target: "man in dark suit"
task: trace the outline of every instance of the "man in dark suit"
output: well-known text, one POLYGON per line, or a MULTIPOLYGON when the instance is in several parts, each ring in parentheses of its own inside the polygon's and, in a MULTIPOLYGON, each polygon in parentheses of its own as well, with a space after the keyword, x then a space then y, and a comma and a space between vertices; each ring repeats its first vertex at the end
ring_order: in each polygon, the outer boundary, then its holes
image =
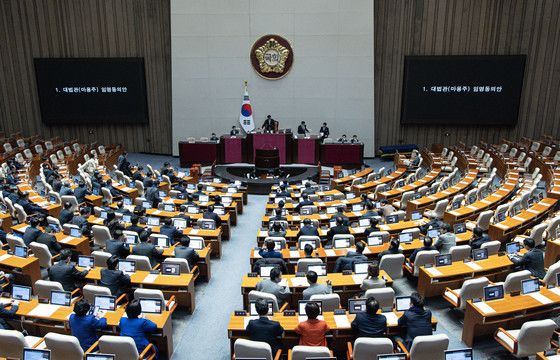
POLYGON ((270 320, 267 316, 268 312, 268 305, 266 301, 262 299, 258 299, 255 304, 256 310, 259 315, 259 319, 254 320, 250 320, 246 327, 246 331, 250 339, 250 340, 264 342, 270 345, 272 350, 273 356, 282 348, 281 338, 283 334, 284 330, 278 322, 270 320))
POLYGON ((37 213, 46 214, 46 211, 38 205, 37 205, 33 203, 29 200, 29 193, 27 192, 23 192, 20 196, 16 203, 22 206, 25 211, 28 215, 30 214, 37 213))
POLYGON ((475 227, 473 230, 473 236, 469 242, 469 246, 470 245, 472 249, 480 249, 483 243, 490 241, 488 237, 488 235, 484 234, 483 230, 479 227, 475 227))
POLYGON ((189 247, 190 243, 190 238, 187 236, 185 236, 180 239, 180 244, 175 247, 174 252, 174 257, 179 258, 186 259, 189 264, 190 270, 194 267, 200 259, 198 254, 195 249, 189 247))
POLYGON ((415 249, 411 254, 409 258, 409 262, 413 264, 418 253, 421 251, 437 250, 433 245, 432 247, 433 242, 431 237, 425 236, 423 242, 423 247, 415 249))
POLYGON ((18 318, 17 317, 16 313, 18 309, 18 305, 14 304, 12 299, 12 301, 8 304, 11 305, 9 310, 5 308, 7 306, 3 304, 0 304, 0 330, 11 330, 13 329, 8 323, 6 320, 10 320, 18 318))
POLYGON ((281 184, 278 189, 276 196, 279 197, 290 197, 290 193, 287 191, 287 187, 285 184, 281 184))
POLYGON ((117 269, 119 258, 115 256, 111 256, 107 261, 107 268, 101 270, 100 285, 106 287, 110 289, 112 295, 119 296, 126 292, 126 290, 130 285, 130 276, 117 269))
POLYGON ((123 259, 130 254, 130 247, 124 242, 124 238, 122 230, 118 229, 114 232, 115 239, 108 239, 106 242, 106 251, 112 255, 118 258, 123 259))
POLYGON ((213 205, 209 205, 207 208, 207 211, 203 213, 203 218, 205 219, 209 219, 214 220, 215 224, 216 224, 216 228, 220 226, 221 222, 221 219, 219 215, 215 213, 214 212, 214 207, 213 205))
POLYGON ((239 135, 239 130, 235 125, 233 126, 232 127, 232 128, 230 132, 230 136, 235 136, 239 135))
POLYGON ((351 326, 357 338, 360 337, 385 337, 387 332, 387 320, 385 316, 377 313, 379 309, 379 302, 374 298, 370 297, 366 302, 366 310, 357 313, 355 319, 352 321, 351 326))
POLYGON ((298 127, 297 133, 300 135, 306 135, 304 134, 309 133, 309 130, 307 129, 305 121, 301 121, 301 123, 298 127))
POLYGON ((157 208, 158 205, 162 200, 159 195, 159 190, 158 188, 153 181, 150 180, 148 184, 148 189, 147 187, 145 195, 146 201, 147 201, 151 204, 153 208, 157 208))
POLYGON ((308 179, 310 180, 306 182, 302 191, 302 197, 303 195, 304 194, 311 195, 316 193, 316 191, 312 186, 311 179, 308 179))
POLYGON ((302 193, 301 197, 302 199, 294 209, 297 213, 300 213, 301 208, 304 206, 310 206, 314 205, 314 202, 310 200, 308 194, 304 193, 302 193))
POLYGON ((76 287, 76 282, 81 280, 88 274, 88 270, 80 271, 73 265, 70 264, 70 261, 72 253, 70 249, 63 249, 60 253, 59 261, 55 264, 49 268, 48 273, 51 281, 56 281, 62 284, 64 291, 73 291, 76 287))
POLYGON ((275 131, 275 125, 276 121, 275 120, 271 118, 271 115, 267 115, 267 117, 265 121, 264 122, 262 127, 264 131, 271 132, 275 131))
POLYGON ((322 139, 328 138, 330 134, 330 131, 328 127, 326 122, 325 121, 320 129, 319 133, 320 133, 322 139))
POLYGON ((74 216, 70 222, 71 224, 79 226, 82 230, 87 229, 89 229, 89 224, 87 220, 90 214, 91 208, 87 206, 80 208, 80 215, 76 216, 74 216))
POLYGON ((68 201, 63 204, 63 208, 60 213, 58 219, 61 225, 71 222, 74 216, 73 212, 70 209, 72 208, 72 204, 68 201))
POLYGON ((544 254, 542 250, 536 247, 534 239, 530 238, 526 238, 523 240, 524 246, 527 251, 523 256, 516 254, 513 256, 510 255, 510 259, 515 265, 524 267, 522 268, 530 271, 532 276, 538 277, 539 279, 543 279, 545 275, 544 264, 544 254))
POLYGON ((36 241, 38 243, 40 243, 46 245, 53 256, 57 254, 61 251, 62 247, 57 241, 55 236, 54 233, 54 229, 50 226, 45 227, 45 232, 40 234, 36 241))
POLYGON ((282 258, 282 253, 278 251, 275 250, 275 242, 272 240, 267 240, 264 248, 259 249, 259 255, 263 258, 282 258))
POLYGON ((149 258, 151 266, 154 267, 161 258, 163 253, 163 249, 159 249, 149 242, 149 231, 142 231, 139 236, 140 243, 134 246, 132 250, 132 254, 135 255, 147 256, 149 258))
POLYGON ((65 180, 64 182, 63 180, 62 186, 59 192, 60 196, 73 196, 74 194, 74 193, 71 188, 69 182, 65 180))
POLYGON ((0 246, 3 245, 7 244, 7 238, 6 240, 7 233, 1 228, 3 221, 4 220, 0 219, 0 246))
POLYGON ((334 235, 341 234, 351 234, 347 225, 344 225, 344 221, 342 217, 338 216, 336 218, 336 226, 333 227, 328 230, 327 235, 327 245, 332 245, 332 242, 334 235))
POLYGON ((379 216, 378 212, 375 209, 375 205, 368 199, 365 204, 365 207, 367 211, 362 216, 362 218, 370 218, 375 216, 379 216))
POLYGON ((378 219, 374 217, 370 217, 369 220, 370 226, 364 230, 364 235, 367 239, 371 233, 379 231, 378 224, 378 219))
POLYGON ((282 215, 282 208, 276 208, 274 211, 274 216, 270 217, 269 220, 270 221, 286 221, 287 219, 286 217, 282 215))
POLYGON ((335 264, 334 272, 339 273, 345 270, 353 270, 353 266, 355 262, 365 262, 369 260, 363 253, 365 246, 363 242, 359 241, 356 245, 356 251, 348 251, 347 255, 342 257, 338 258, 335 264))
POLYGON ((138 226, 139 221, 140 219, 138 215, 132 215, 131 218, 131 225, 126 228, 127 231, 133 231, 139 234, 140 233, 144 230, 142 227, 138 226))
POLYGON ((298 239, 301 236, 319 236, 319 233, 317 228, 313 226, 311 219, 307 218, 303 220, 303 225, 300 229, 297 235, 298 239))
POLYGON ((142 165, 141 167, 140 165, 134 172, 132 176, 132 180, 134 181, 139 180, 137 181, 143 182, 144 177, 142 173, 143 169, 142 165))
POLYGON ((91 194, 87 188, 85 182, 83 181, 79 181, 78 186, 74 191, 74 195, 79 203, 81 203, 85 202, 85 198, 86 196, 91 194))
POLYGON ((417 292, 411 293, 411 307, 404 312, 403 316, 399 318, 398 323, 399 327, 406 327, 405 345, 409 350, 416 335, 417 336, 432 335, 432 314, 430 310, 424 308, 424 300, 417 292))
POLYGON ((330 220, 335 220, 339 217, 342 218, 343 222, 343 223, 345 226, 349 226, 349 218, 345 215, 344 214, 345 206, 338 206, 337 209, 337 213, 331 216, 330 220))
POLYGON ((42 234, 42 232, 38 227, 38 226, 40 222, 38 218, 33 217, 29 222, 30 225, 27 227, 23 235, 23 240, 26 246, 29 246, 30 243, 36 241, 38 237, 42 234))
POLYGON ((183 235, 182 231, 180 231, 172 225, 172 220, 169 218, 164 218, 162 221, 163 224, 160 228, 160 233, 161 235, 165 235, 167 236, 169 240, 171 245, 175 244, 175 239, 180 239, 183 235))

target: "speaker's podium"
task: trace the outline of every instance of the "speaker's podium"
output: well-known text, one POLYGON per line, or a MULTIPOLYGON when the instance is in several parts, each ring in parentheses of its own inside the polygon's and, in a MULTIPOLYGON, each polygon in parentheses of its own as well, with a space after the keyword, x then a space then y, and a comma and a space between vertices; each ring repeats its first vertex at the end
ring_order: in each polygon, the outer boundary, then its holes
POLYGON ((255 167, 258 172, 272 172, 280 167, 280 162, 279 151, 277 148, 273 148, 267 149, 264 148, 260 149, 256 149, 255 154, 255 167))

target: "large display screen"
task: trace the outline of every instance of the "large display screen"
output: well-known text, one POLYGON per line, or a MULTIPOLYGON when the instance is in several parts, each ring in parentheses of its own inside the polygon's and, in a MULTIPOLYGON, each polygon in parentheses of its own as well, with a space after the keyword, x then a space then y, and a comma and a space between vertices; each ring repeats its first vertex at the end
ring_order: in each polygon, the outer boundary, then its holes
POLYGON ((148 122, 144 62, 144 58, 34 58, 39 100, 42 119, 44 123, 52 125, 61 124, 119 124, 144 123, 148 122))
POLYGON ((526 55, 516 55, 514 56, 406 56, 405 62, 402 105, 401 124, 464 126, 481 125, 512 126, 517 122, 523 81, 526 55))

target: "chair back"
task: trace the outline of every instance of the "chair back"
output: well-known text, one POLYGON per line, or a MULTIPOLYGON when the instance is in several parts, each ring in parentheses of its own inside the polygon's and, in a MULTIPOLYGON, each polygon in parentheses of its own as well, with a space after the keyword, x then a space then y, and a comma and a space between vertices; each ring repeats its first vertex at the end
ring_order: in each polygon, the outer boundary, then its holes
POLYGON ((310 346, 296 345, 292 350, 292 355, 291 360, 306 360, 309 358, 330 358, 330 351, 328 347, 318 346, 310 346))
POLYGON ((518 347, 516 355, 518 357, 522 357, 534 355, 539 352, 550 348, 550 340, 557 326, 553 320, 549 319, 543 319, 545 320, 529 321, 525 322, 521 327, 519 334, 517 338, 518 343, 518 347))
POLYGON ((557 284, 557 276, 556 274, 560 272, 560 261, 558 261, 550 266, 547 271, 543 279, 543 281, 546 286, 551 285, 556 285, 556 286, 560 285, 560 284, 557 284))
POLYGON ((450 249, 450 253, 452 257, 452 262, 461 261, 470 257, 472 248, 468 245, 455 245, 457 246, 452 246, 450 249))
POLYGON ((353 350, 353 360, 366 360, 377 359, 378 355, 387 354, 393 353, 393 344, 391 340, 387 338, 368 338, 362 337, 356 339, 354 343, 353 350))
POLYGON ((310 240, 314 240, 315 242, 315 247, 316 249, 320 247, 320 242, 321 244, 320 237, 318 236, 313 236, 303 235, 298 238, 298 247, 299 249, 299 244, 300 242, 305 240, 309 241, 310 240))
POLYGON ((544 234, 548 225, 549 224, 543 223, 533 227, 533 228, 530 233, 529 237, 531 238, 535 241, 535 245, 538 246, 542 244, 544 239, 544 234))
POLYGON ((18 223, 22 224, 26 222, 28 216, 27 214, 21 205, 16 203, 17 204, 13 204, 14 208, 15 208, 15 212, 18 222, 18 223))
POLYGON ((11 234, 7 234, 6 237, 10 250, 14 251, 15 250, 15 246, 19 246, 26 247, 26 246, 22 238, 16 236, 11 234))
POLYGON ((152 269, 149 258, 147 256, 139 255, 128 255, 126 259, 126 260, 133 261, 135 262, 137 271, 151 271, 152 269))
POLYGON ((95 296, 100 295, 105 295, 110 296, 112 295, 110 289, 104 286, 93 285, 91 284, 86 284, 83 288, 82 292, 84 299, 88 301, 90 304, 94 304, 95 296))
POLYGON ((499 250, 501 246, 501 242, 497 240, 493 240, 495 241, 490 241, 486 242, 481 245, 481 248, 486 248, 488 251, 488 255, 494 255, 498 254, 499 250))
POLYGON ((46 348, 51 351, 51 360, 83 359, 84 354, 83 350, 81 347, 79 341, 76 337, 69 335, 65 335, 52 332, 45 335, 45 340, 46 348))
POLYGON ((419 268, 427 264, 434 264, 435 262, 435 256, 439 255, 439 252, 436 250, 423 250, 418 252, 415 260, 414 265, 413 275, 418 278, 419 272, 419 268))
POLYGON ((354 235, 350 234, 335 234, 332 239, 333 243, 333 245, 336 240, 343 240, 348 239, 349 241, 350 246, 354 246, 355 244, 355 240, 354 235))
POLYGON ((297 271, 300 272, 307 273, 309 265, 316 264, 321 264, 323 263, 321 259, 319 258, 303 258, 298 260, 297 265, 297 271))
POLYGON ((479 227, 484 230, 488 230, 493 214, 493 210, 487 210, 480 213, 476 221, 477 225, 477 227, 479 227))
POLYGON ((438 218, 443 218, 443 216, 449 202, 449 200, 447 199, 442 199, 444 200, 439 200, 436 204, 435 209, 434 207, 433 214, 438 218))
POLYGON ((24 336, 20 331, 14 330, 8 330, 0 329, 0 357, 9 359, 10 358, 17 359, 21 358, 23 353, 23 349, 28 346, 25 340, 24 336))
POLYGON ((260 359, 273 360, 272 350, 269 344, 264 342, 254 341, 249 340, 245 339, 237 339, 234 344, 234 354, 235 358, 251 358, 260 359))
POLYGON ((63 287, 62 287, 61 283, 55 281, 41 280, 37 280, 34 285, 34 293, 41 299, 50 299, 51 293, 52 290, 59 291, 64 291, 63 287))
POLYGON ((162 300, 165 304, 165 299, 164 295, 162 291, 158 289, 153 289, 139 288, 134 291, 134 299, 138 299, 142 298, 151 299, 162 300))
POLYGON ((111 204, 113 203, 113 197, 109 189, 105 187, 102 187, 101 190, 103 196, 103 200, 107 201, 110 205, 111 204))
POLYGON ((489 285, 489 280, 485 277, 479 277, 477 278, 469 279, 464 281, 462 286, 460 290, 459 308, 464 310, 466 306, 467 300, 471 300, 475 298, 484 298, 484 287, 489 285))
POLYGON ((254 290, 251 290, 248 295, 248 301, 262 299, 267 300, 271 300, 273 303, 273 309, 274 313, 279 311, 278 301, 275 295, 267 293, 254 290))
POLYGON ((394 303, 395 297, 395 291, 389 287, 383 288, 370 289, 365 292, 365 298, 369 298, 373 297, 378 301, 380 308, 392 307, 394 303))
POLYGON ((190 273, 191 270, 188 262, 186 259, 180 258, 169 257, 165 259, 164 259, 163 263, 172 264, 176 264, 180 266, 180 272, 183 273, 190 273))
POLYGON ((508 274, 504 282, 504 289, 505 293, 509 293, 519 291, 521 291, 521 282, 531 278, 531 272, 528 270, 521 270, 508 274))
POLYGON ((418 336, 414 338, 410 351, 410 359, 419 360, 444 360, 444 353, 447 349, 449 344, 449 339, 447 335, 443 334, 436 334, 434 335, 418 336))
POLYGON ((107 266, 107 260, 113 255, 110 253, 106 252, 97 250, 92 252, 92 256, 94 257, 94 265, 95 267, 106 268, 107 266))
POLYGON ((76 197, 72 195, 63 195, 65 196, 61 196, 61 201, 64 203, 68 202, 73 206, 69 209, 71 212, 75 212, 78 209, 79 205, 79 204, 76 197))
POLYGON ((93 237, 94 245, 98 246, 102 248, 105 248, 107 240, 111 239, 111 235, 109 230, 108 227, 101 225, 93 225, 92 228, 93 237))
POLYGON ((402 278, 403 274, 403 265, 405 261, 405 256, 402 254, 390 254, 388 255, 384 255, 381 259, 379 265, 380 270, 384 270, 392 279, 402 278))
POLYGON ((414 195, 414 192, 412 191, 408 191, 404 192, 401 198, 400 205, 400 209, 406 209, 406 208, 408 201, 412 199, 414 195))
POLYGON ((138 180, 135 180, 134 184, 138 192, 138 196, 144 196, 144 192, 145 192, 144 186, 142 182, 138 180))
POLYGON ((44 243, 30 242, 29 247, 33 253, 35 257, 37 257, 39 260, 40 267, 44 268, 48 268, 53 265, 52 264, 52 256, 49 249, 47 245, 43 244, 44 243))
POLYGON ((138 360, 139 354, 133 338, 126 336, 122 336, 104 335, 99 338, 99 352, 107 354, 114 354, 116 360, 138 360))
POLYGON ((322 303, 322 311, 325 312, 335 312, 333 311, 340 308, 340 296, 337 294, 332 293, 334 294, 320 294, 312 295, 309 300, 316 301, 321 301, 322 303))
POLYGON ((414 227, 414 228, 405 229, 401 232, 404 233, 411 233, 413 238, 414 239, 418 239, 420 236, 420 232, 421 232, 419 228, 418 227, 414 227))

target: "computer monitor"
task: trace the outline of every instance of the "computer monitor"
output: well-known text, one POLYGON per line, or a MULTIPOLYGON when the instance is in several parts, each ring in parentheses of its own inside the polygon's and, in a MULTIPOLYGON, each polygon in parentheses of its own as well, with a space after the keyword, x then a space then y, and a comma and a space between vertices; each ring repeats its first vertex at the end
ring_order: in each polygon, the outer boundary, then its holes
POLYGON ((107 219, 107 211, 101 211, 100 214, 100 218, 105 219, 107 219))
POLYGON ((159 189, 158 194, 160 198, 164 198, 168 195, 165 193, 165 191, 160 190, 159 189))
POLYGON ((333 243, 333 247, 336 249, 339 249, 346 248, 350 247, 350 239, 346 238, 342 238, 344 239, 335 239, 333 243))
POLYGON ((467 231, 466 224, 464 223, 456 223, 458 224, 454 224, 454 233, 457 234, 465 233, 467 231))
POLYGON ((163 275, 180 275, 180 265, 171 263, 162 262, 161 266, 163 275))
POLYGON ((187 209, 187 213, 192 214, 198 214, 199 212, 199 208, 196 206, 188 206, 187 209))
POLYGON ((170 239, 167 237, 159 237, 159 236, 155 238, 155 246, 161 248, 168 248, 171 246, 170 243, 170 239))
POLYGON ((132 204, 132 199, 128 197, 124 197, 123 200, 123 205, 127 206, 131 206, 133 203, 132 204))
POLYGON ((400 243, 409 243, 413 241, 413 233, 409 232, 405 233, 400 233, 399 235, 399 239, 400 243))
POLYGON ((235 193, 237 192, 237 188, 233 187, 228 187, 227 189, 227 193, 235 193))
POLYGON ((397 296, 395 299, 395 307, 396 311, 404 311, 408 310, 411 306, 411 297, 409 296, 397 296))
POLYGON ((260 277, 270 277, 270 273, 272 269, 276 267, 277 266, 271 265, 263 265, 261 266, 260 267, 260 277))
POLYGON ((417 220, 421 220, 423 217, 422 212, 420 211, 415 211, 411 213, 411 220, 415 221, 417 220))
POLYGON ((517 242, 510 242, 506 244, 506 250, 508 254, 513 254, 519 252, 521 248, 520 244, 517 242))
POLYGON ((123 260, 119 260, 118 262, 117 269, 124 272, 128 273, 132 273, 135 272, 136 263, 133 261, 123 260))
POLYGON ((497 214, 496 213, 496 218, 497 222, 503 222, 506 218, 506 212, 504 211, 502 211, 497 214))
POLYGON ((337 224, 336 225, 336 221, 337 220, 333 219, 329 221, 329 227, 331 228, 336 226, 337 224))
POLYGON ((60 231, 60 229, 58 225, 54 223, 49 223, 48 226, 53 229, 54 232, 56 233, 60 231))
POLYGON ((334 196, 332 195, 325 195, 323 199, 325 202, 329 202, 334 200, 334 196))
POLYGON ((539 287, 539 279, 527 279, 521 281, 521 293, 524 294, 528 294, 536 292, 538 292, 540 288, 539 287))
MULTIPOLYGON (((216 188, 213 186, 208 185, 205 190, 208 192, 212 192, 216 191, 216 188)), ((219 183, 222 181, 218 179, 213 180, 217 183, 219 183)))
POLYGON ((473 249, 472 252, 473 261, 484 260, 488 258, 488 249, 486 248, 483 248, 479 249, 473 249))
POLYGON ((199 202, 205 203, 209 201, 209 196, 207 195, 200 195, 198 199, 199 202))
MULTIPOLYGON (((259 315, 256 309, 256 301, 254 300, 250 300, 249 303, 249 315, 252 316, 259 316, 259 315)), ((267 315, 270 316, 271 316, 274 314, 273 309, 273 301, 271 300, 266 300, 268 307, 268 311, 267 315)))
POLYGON ((366 274, 368 273, 368 269, 369 265, 373 262, 355 262, 354 265, 354 273, 357 274, 366 274))
POLYGON ((367 239, 368 246, 379 246, 383 244, 383 237, 381 236, 376 235, 372 236, 369 236, 367 239))
POLYGON ((49 350, 44 349, 24 348, 22 359, 23 360, 50 360, 51 356, 51 351, 49 350))
POLYGON ((490 285, 492 286, 488 286, 484 287, 484 301, 489 301, 493 300, 502 299, 504 296, 504 289, 503 285, 490 285))
POLYGON ((361 204, 353 204, 352 207, 352 211, 362 211, 363 209, 363 205, 361 204))
POLYGON ((54 195, 49 195, 48 201, 51 203, 57 203, 58 200, 56 196, 54 195))
POLYGON ((398 215, 388 215, 390 216, 386 216, 385 219, 386 224, 393 224, 398 222, 398 215))
POLYGON ((407 360, 407 355, 403 353, 394 353, 392 354, 382 354, 377 356, 377 360, 407 360))
POLYGON ((368 218, 360 218, 358 222, 359 227, 369 227, 370 223, 370 219, 368 218))
POLYGON ((436 267, 443 266, 451 265, 452 263, 452 258, 451 254, 444 254, 440 255, 437 255, 435 258, 435 263, 436 267))
POLYGON ((115 360, 115 355, 113 354, 105 354, 95 353, 93 354, 86 354, 86 360, 115 360))
POLYGON ((510 217, 514 217, 515 216, 521 212, 521 208, 520 205, 517 204, 513 206, 512 207, 510 211, 510 217))
POLYGON ((5 204, 1 204, 0 202, 0 212, 5 213, 7 212, 7 206, 5 204))
POLYGON ((131 223, 131 215, 125 214, 123 214, 122 218, 123 222, 127 223, 131 223))
POLYGON ((164 309, 164 305, 162 300, 160 299, 154 299, 140 298, 139 301, 140 301, 141 309, 142 313, 157 314, 161 314, 164 309))
POLYGON ((302 250, 304 249, 307 244, 311 245, 313 248, 314 250, 316 247, 316 241, 314 240, 299 240, 299 249, 302 250))
POLYGON ((12 299, 16 300, 25 301, 30 301, 32 293, 32 288, 27 286, 17 285, 14 284, 12 287, 12 299))
POLYGON ((472 360, 473 358, 473 352, 471 348, 464 348, 466 349, 446 350, 445 353, 445 360, 472 360))
POLYGON ((90 256, 86 256, 80 255, 78 257, 78 266, 84 268, 90 269, 94 267, 94 257, 90 256))
POLYGON ((350 200, 355 198, 356 196, 356 194, 354 193, 346 193, 346 196, 345 196, 347 200, 350 200))
POLYGON ((157 217, 148 217, 147 220, 147 225, 152 226, 159 226, 160 224, 160 219, 157 217))
POLYGON ((150 209, 152 208, 152 204, 150 202, 146 201, 145 201, 143 202, 142 203, 142 207, 146 209, 150 209))
POLYGON ((421 198, 422 196, 422 194, 418 192, 415 192, 413 195, 413 200, 417 200, 421 198))
POLYGON ((50 299, 50 303, 54 305, 66 306, 70 306, 72 297, 71 292, 67 291, 63 291, 53 290, 52 289, 50 299))
POLYGON ((174 212, 175 210, 175 206, 174 204, 170 204, 166 203, 163 207, 164 207, 164 211, 170 212, 174 212))
POLYGON ((348 305, 349 313, 351 314, 355 314, 357 313, 366 311, 366 305, 367 299, 360 298, 356 299, 349 299, 348 301, 348 305))
POLYGON ((300 211, 300 214, 303 215, 308 215, 312 214, 313 211, 312 208, 306 207, 302 207, 300 211))
POLYGON ((26 258, 28 255, 28 248, 24 246, 20 246, 16 245, 14 248, 14 255, 19 257, 26 258))
POLYGON ((309 271, 313 271, 319 276, 326 276, 327 274, 327 265, 325 264, 309 264, 308 267, 308 273, 309 271))
POLYGON ((439 237, 441 233, 440 229, 434 228, 436 229, 429 229, 427 233, 427 236, 431 238, 437 238, 439 237))
POLYGON ((131 245, 133 245, 137 243, 138 237, 137 235, 131 234, 126 234, 125 236, 125 240, 126 244, 131 245))
POLYGON ((319 307, 319 315, 321 315, 323 314, 322 309, 322 301, 301 300, 300 300, 298 302, 298 312, 300 316, 307 316, 305 309, 306 305, 311 302, 317 303, 319 307))
POLYGON ((116 297, 114 296, 102 295, 95 295, 94 300, 94 307, 105 311, 114 311, 116 308, 116 297))
POLYGON ((220 206, 216 207, 215 206, 214 213, 216 213, 218 215, 225 215, 225 208, 220 206))
POLYGON ((275 243, 274 250, 279 251, 283 248, 282 240, 274 240, 274 245, 275 243))
POLYGON ((204 247, 204 241, 201 239, 191 239, 189 243, 189 247, 194 249, 197 250, 202 250, 204 247))
POLYGON ((192 183, 188 183, 187 185, 187 189, 192 190, 196 189, 196 184, 192 183))
POLYGON ((216 226, 216 223, 213 221, 204 221, 200 223, 201 230, 202 229, 209 230, 215 230, 216 226))
POLYGON ((452 203, 451 210, 455 210, 461 207, 461 201, 455 201, 452 203))
POLYGON ((337 211, 336 207, 327 207, 326 209, 326 213, 329 214, 333 214, 337 212, 337 211))
POLYGON ((98 196, 96 195, 100 195, 100 189, 98 188, 93 188, 92 190, 92 194, 98 196))

